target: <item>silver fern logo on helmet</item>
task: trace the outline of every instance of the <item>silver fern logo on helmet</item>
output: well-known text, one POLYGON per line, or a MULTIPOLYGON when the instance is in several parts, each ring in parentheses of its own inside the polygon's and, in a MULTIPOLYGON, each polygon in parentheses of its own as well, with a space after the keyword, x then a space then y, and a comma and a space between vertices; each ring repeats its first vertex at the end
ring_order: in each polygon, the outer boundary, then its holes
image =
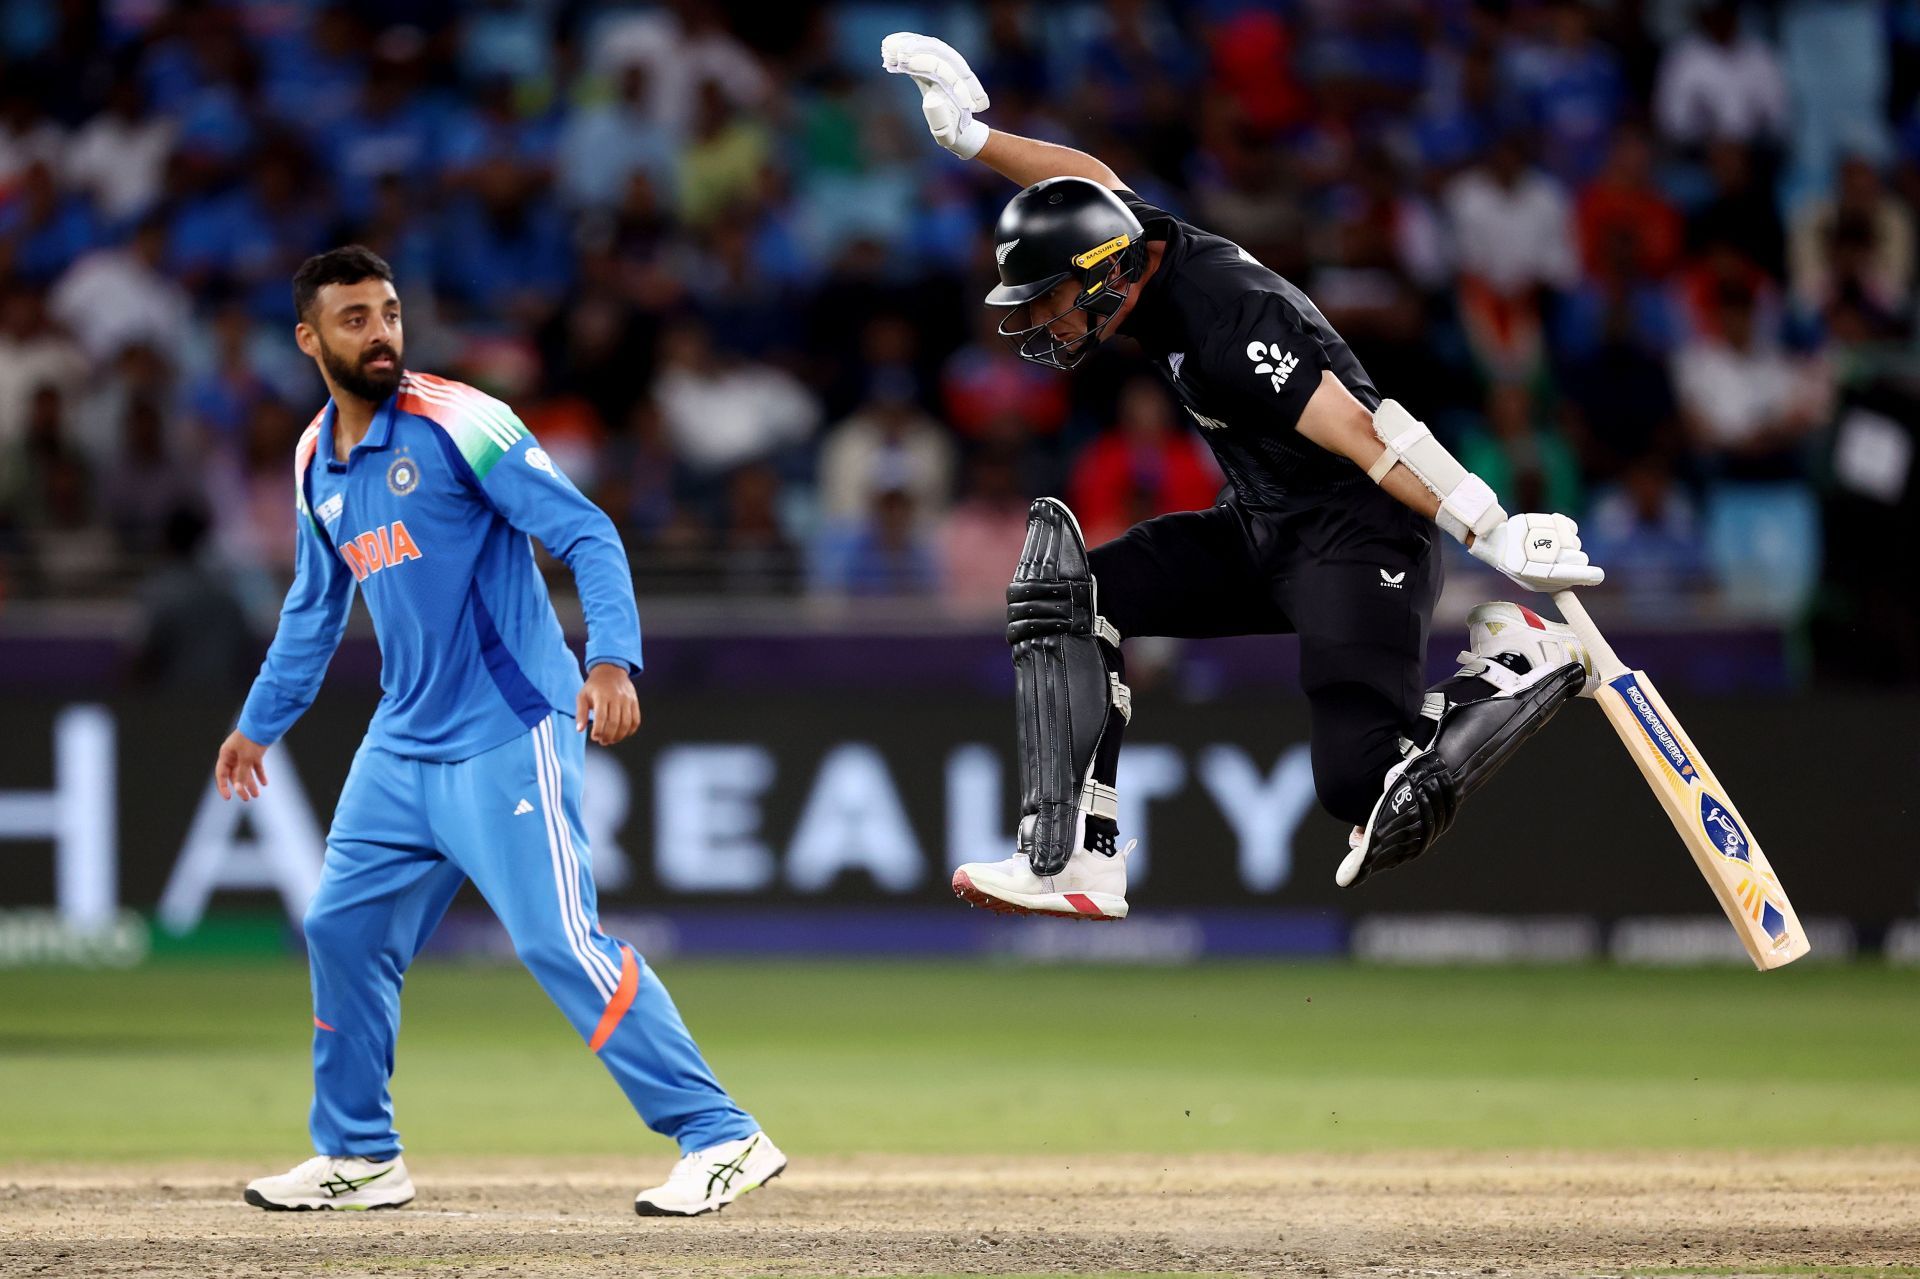
POLYGON ((995 254, 997 265, 1003 265, 1011 252, 1019 242, 1017 237, 996 247, 995 254))

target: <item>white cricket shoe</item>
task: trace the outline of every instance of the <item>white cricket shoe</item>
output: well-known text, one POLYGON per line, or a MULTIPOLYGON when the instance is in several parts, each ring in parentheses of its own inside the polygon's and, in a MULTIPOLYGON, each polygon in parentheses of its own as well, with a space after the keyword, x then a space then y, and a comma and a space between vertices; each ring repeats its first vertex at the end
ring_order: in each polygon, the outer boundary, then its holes
POLYGON ((1512 692, 1542 673, 1575 661, 1581 665, 1587 678, 1578 696, 1592 697, 1599 683, 1593 662, 1569 626, 1543 618, 1522 605, 1493 600, 1476 606, 1468 613, 1469 649, 1460 653, 1461 675, 1480 676, 1503 692, 1512 692), (1525 658, 1523 672, 1513 672, 1511 663, 1498 660, 1512 654, 1525 658))
POLYGON ((778 1177, 787 1168, 788 1159, 762 1131, 749 1137, 722 1143, 681 1157, 663 1184, 636 1195, 635 1212, 643 1216, 696 1216, 720 1210, 738 1198, 778 1177))
POLYGON ((320 1155, 307 1160, 284 1174, 254 1180, 248 1184, 243 1195, 247 1203, 267 1210, 359 1210, 400 1207, 415 1198, 414 1186, 401 1157, 381 1163, 358 1158, 320 1155))
POLYGON ((1126 917, 1126 859, 1137 841, 1130 841, 1110 856, 1083 847, 1084 815, 1075 827, 1075 850, 1060 873, 1046 877, 1035 873, 1024 851, 999 862, 965 864, 956 869, 951 883, 955 894, 972 905, 1002 914, 1049 916, 1091 921, 1119 920, 1126 917))

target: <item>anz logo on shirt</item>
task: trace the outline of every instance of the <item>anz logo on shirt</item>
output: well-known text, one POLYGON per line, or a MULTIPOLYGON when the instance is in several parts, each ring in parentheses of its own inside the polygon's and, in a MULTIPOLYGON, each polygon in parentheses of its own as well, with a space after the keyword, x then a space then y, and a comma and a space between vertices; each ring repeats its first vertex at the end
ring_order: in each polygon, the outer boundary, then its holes
POLYGON ((391 525, 363 533, 339 546, 339 552, 350 568, 357 582, 362 582, 372 575, 410 560, 420 559, 424 556, 402 521, 394 521, 391 525))
POLYGON ((1267 377, 1274 392, 1278 393, 1288 380, 1298 364, 1298 357, 1286 351, 1277 343, 1270 344, 1256 340, 1248 345, 1246 353, 1250 361, 1256 362, 1253 371, 1256 375, 1267 377))

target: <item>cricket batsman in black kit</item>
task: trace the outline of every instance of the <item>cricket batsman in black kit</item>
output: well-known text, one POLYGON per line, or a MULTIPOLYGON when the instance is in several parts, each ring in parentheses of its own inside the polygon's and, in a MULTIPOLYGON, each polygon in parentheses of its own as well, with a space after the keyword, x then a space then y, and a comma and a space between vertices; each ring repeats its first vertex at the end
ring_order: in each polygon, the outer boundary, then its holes
POLYGON ((1015 657, 1022 814, 1013 858, 959 867, 953 888, 970 903, 1001 912, 1112 920, 1126 916, 1126 852, 1119 843, 1115 783, 1121 738, 1132 714, 1119 641, 1131 636, 1299 635, 1317 797, 1332 815, 1355 826, 1335 880, 1343 887, 1423 854, 1452 822, 1458 805, 1569 699, 1592 688, 1591 665, 1568 629, 1513 603, 1483 603, 1469 613, 1469 646, 1458 674, 1425 690, 1425 652, 1442 573, 1435 526, 1524 587, 1544 593, 1601 582, 1570 519, 1556 514, 1507 514, 1483 479, 1466 471, 1405 407, 1382 397, 1354 355, 1307 296, 1238 247, 1142 201, 1099 159, 1076 150, 992 130, 975 117, 990 101, 963 57, 939 39, 902 32, 882 41, 883 68, 914 80, 934 139, 962 159, 978 159, 1023 188, 1002 213, 993 236, 1000 283, 985 301, 1009 311, 999 330, 1026 360, 1072 370, 1106 337, 1124 333, 1146 351, 1216 456, 1230 487, 1214 508, 1153 518, 1089 552, 1070 509, 1052 497, 1032 503, 1026 542, 1009 591, 1009 640, 1015 657))

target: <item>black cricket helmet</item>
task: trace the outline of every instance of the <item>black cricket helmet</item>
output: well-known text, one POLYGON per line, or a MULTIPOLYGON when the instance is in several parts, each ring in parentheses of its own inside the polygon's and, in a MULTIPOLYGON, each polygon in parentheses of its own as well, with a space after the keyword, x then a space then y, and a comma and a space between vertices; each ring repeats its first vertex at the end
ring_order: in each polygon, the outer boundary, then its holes
POLYGON ((998 329, 1023 359, 1052 367, 1071 370, 1090 354, 1140 276, 1146 260, 1143 228, 1137 217, 1111 189, 1080 177, 1055 177, 1029 186, 1013 198, 1000 216, 993 235, 1000 283, 985 298, 987 305, 1011 308, 998 329), (1067 279, 1079 285, 1070 309, 1087 312, 1087 332, 1065 342, 1057 338, 1048 326, 1067 311, 1035 317, 1034 307, 1067 279))

